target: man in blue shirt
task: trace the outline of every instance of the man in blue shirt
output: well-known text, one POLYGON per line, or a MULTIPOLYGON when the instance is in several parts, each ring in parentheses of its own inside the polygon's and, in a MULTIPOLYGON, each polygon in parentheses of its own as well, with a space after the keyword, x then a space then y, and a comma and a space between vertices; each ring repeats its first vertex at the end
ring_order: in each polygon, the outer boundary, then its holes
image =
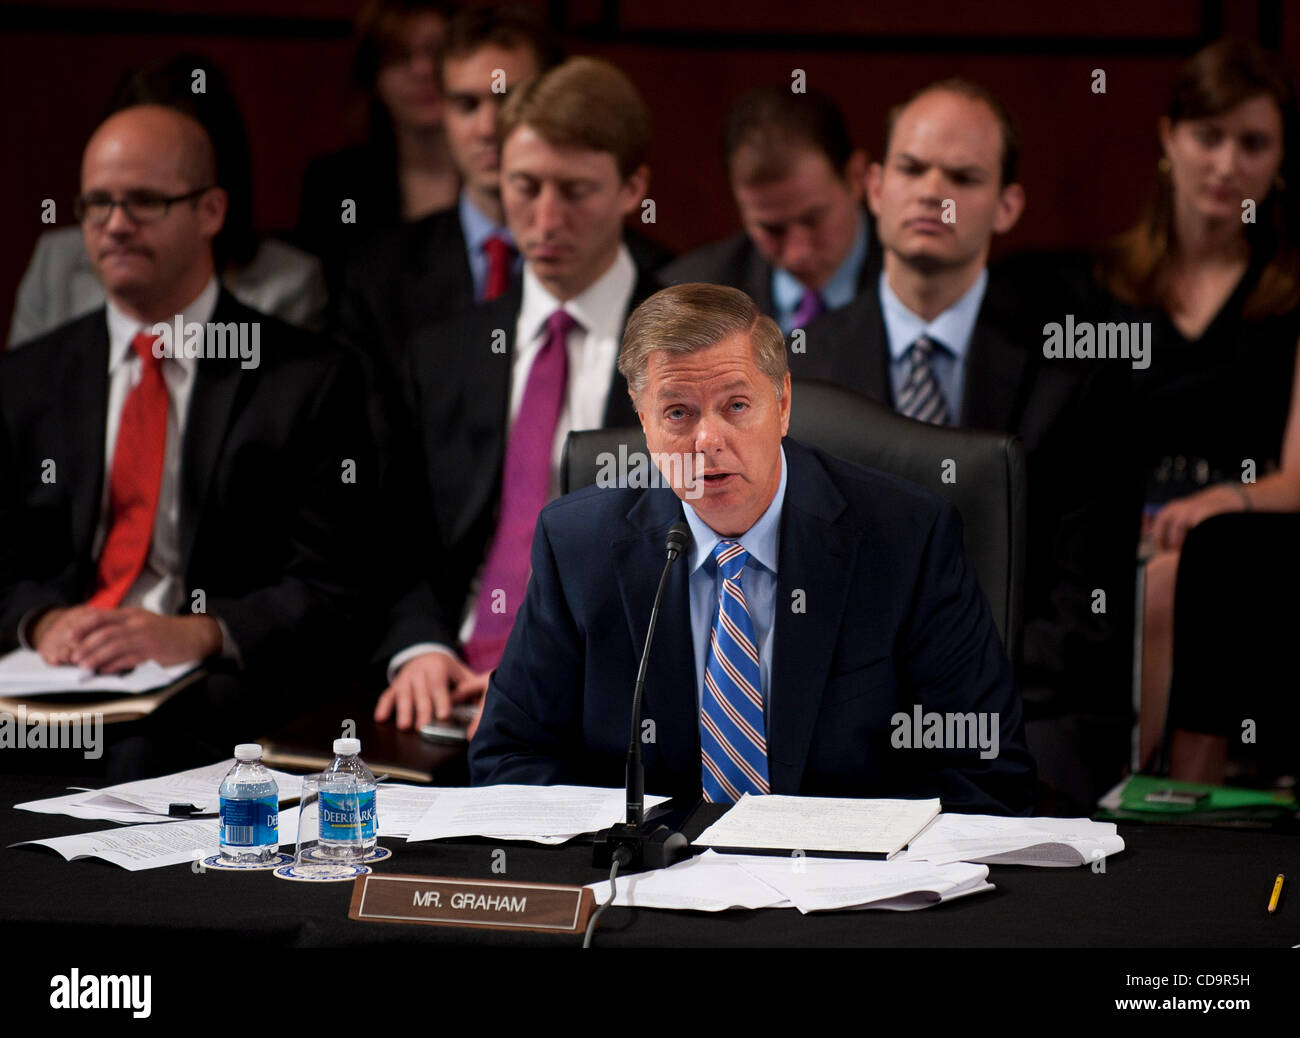
POLYGON ((744 232, 698 249, 665 267, 660 275, 665 284, 702 281, 733 286, 746 292, 788 334, 813 322, 821 314, 844 306, 869 285, 880 264, 870 216, 863 207, 863 184, 868 161, 865 152, 852 146, 843 114, 832 100, 816 92, 795 95, 787 87, 760 87, 741 96, 729 111, 723 140, 728 173, 744 232))
POLYGON ((1025 206, 1025 192, 1017 180, 1019 137, 1006 107, 982 86, 963 80, 948 80, 926 87, 889 113, 884 157, 867 172, 867 197, 877 221, 884 266, 869 291, 816 324, 789 359, 793 376, 836 381, 922 422, 1015 433, 1024 443, 1029 486, 1023 666, 1019 673, 1025 701, 1027 736, 1044 778, 1040 808, 1047 813, 1087 814, 1104 791, 1119 780, 1128 745, 1132 580, 1140 497, 1128 456, 1131 403, 1125 372, 1119 367, 1045 359, 1042 327, 1070 309, 1057 292, 1029 288, 1020 269, 988 264, 992 240, 1013 228, 1025 206))
POLYGON ((949 810, 1024 813, 1032 803, 1034 767, 1025 747, 1018 694, 989 609, 962 548, 960 519, 950 504, 911 483, 836 459, 786 438, 792 398, 781 329, 740 291, 715 285, 685 284, 662 290, 640 306, 629 320, 619 360, 661 480, 655 487, 590 488, 562 498, 542 510, 533 544, 531 581, 501 662, 491 679, 479 730, 470 747, 472 782, 621 785, 630 726, 632 689, 670 526, 684 517, 692 532, 692 548, 670 573, 647 676, 642 732, 647 790, 721 801, 749 792, 836 796, 938 796, 949 810), (900 739, 900 717, 978 720, 989 742, 900 739))
POLYGON ((444 120, 450 152, 463 180, 457 205, 377 235, 350 258, 338 306, 339 336, 394 372, 400 370, 411 335, 419 328, 500 296, 518 285, 523 260, 506 223, 500 193, 500 145, 497 134, 500 110, 510 92, 547 69, 553 50, 542 26, 527 11, 490 7, 469 9, 452 19, 440 55, 440 72, 446 107, 444 120))

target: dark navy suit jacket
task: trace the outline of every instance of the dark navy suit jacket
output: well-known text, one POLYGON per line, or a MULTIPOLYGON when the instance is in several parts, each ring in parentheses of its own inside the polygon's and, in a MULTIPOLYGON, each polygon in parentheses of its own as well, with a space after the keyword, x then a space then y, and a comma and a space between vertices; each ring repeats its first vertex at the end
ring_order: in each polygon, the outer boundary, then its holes
MULTIPOLYGON (((939 796, 946 810, 1027 814, 1033 802, 1035 769, 1024 740, 1019 694, 990 612, 963 551, 960 517, 949 503, 922 488, 881 472, 850 464, 787 439, 788 484, 781 519, 770 707, 766 718, 771 792, 824 796, 939 796), (998 714, 998 755, 981 760, 979 749, 895 748, 893 716, 919 704, 924 712, 998 714)), ((532 579, 502 662, 491 680, 480 727, 469 751, 473 784, 495 783, 623 785, 634 681, 671 525, 684 514, 671 489, 613 489, 591 487, 555 501, 541 512, 532 550, 532 579)), ((687 566, 679 559, 671 572, 650 659, 644 696, 644 751, 647 791, 698 797, 701 767, 687 566)))

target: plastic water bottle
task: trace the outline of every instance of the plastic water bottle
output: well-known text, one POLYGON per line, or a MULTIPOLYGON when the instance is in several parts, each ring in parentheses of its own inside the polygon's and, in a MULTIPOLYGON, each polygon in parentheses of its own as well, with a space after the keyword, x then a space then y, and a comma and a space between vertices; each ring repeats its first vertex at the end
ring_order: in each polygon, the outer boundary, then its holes
POLYGON ((367 855, 375 846, 377 830, 376 782, 373 774, 359 757, 361 747, 360 740, 353 738, 339 738, 333 742, 334 759, 322 774, 326 783, 320 794, 320 850, 323 857, 339 859, 355 857, 358 815, 360 824, 361 858, 367 855))
POLYGON ((225 776, 219 789, 220 833, 220 852, 224 859, 244 863, 266 863, 278 852, 278 789, 274 778, 261 762, 262 748, 258 743, 236 745, 234 753, 237 762, 225 776))

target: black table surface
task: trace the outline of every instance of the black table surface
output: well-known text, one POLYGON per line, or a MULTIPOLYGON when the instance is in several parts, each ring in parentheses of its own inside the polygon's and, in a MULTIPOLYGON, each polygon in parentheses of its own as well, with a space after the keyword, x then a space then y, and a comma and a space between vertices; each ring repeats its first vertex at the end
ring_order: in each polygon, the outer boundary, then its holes
MULTIPOLYGON (((997 890, 914 912, 846 911, 800 915, 796 910, 736 910, 714 913, 612 908, 602 918, 596 939, 598 946, 667 947, 740 946, 1288 948, 1300 942, 1300 899, 1286 898, 1278 914, 1263 911, 1276 874, 1300 877, 1300 836, 1251 831, 1120 825, 1126 850, 1104 861, 1105 869, 992 866, 989 875, 997 890)), ((68 783, 49 777, 0 776, 4 845, 0 852, 0 928, 13 939, 67 940, 82 948, 102 940, 152 947, 250 938, 267 947, 318 947, 481 943, 496 946, 575 947, 581 939, 547 934, 359 922, 346 917, 353 884, 307 884, 281 881, 266 873, 199 872, 190 864, 133 872, 93 858, 68 862, 49 848, 10 845, 17 842, 113 828, 113 824, 14 810, 12 804, 66 793, 68 783)), ((376 872, 577 884, 599 881, 605 874, 591 864, 591 842, 579 840, 559 847, 478 839, 419 842, 380 838, 394 856, 374 867, 376 872), (505 874, 492 871, 497 849, 505 850, 505 874)))

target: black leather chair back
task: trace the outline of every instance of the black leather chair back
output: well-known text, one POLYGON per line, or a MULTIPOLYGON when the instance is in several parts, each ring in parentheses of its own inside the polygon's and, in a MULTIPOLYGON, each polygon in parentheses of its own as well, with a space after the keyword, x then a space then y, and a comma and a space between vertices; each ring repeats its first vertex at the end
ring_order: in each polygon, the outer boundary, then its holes
MULTIPOLYGON (((1023 449, 1018 438, 1004 433, 935 426, 903 417, 886 406, 838 385, 799 379, 793 383, 790 436, 846 460, 879 469, 927 487, 951 501, 963 519, 965 545, 1010 657, 1018 665, 1021 644, 1026 524, 1026 481, 1023 449)), ((621 447, 630 453, 647 451, 640 428, 614 428, 570 433, 564 451, 562 486, 565 493, 596 482, 603 453, 617 457, 621 447)))

